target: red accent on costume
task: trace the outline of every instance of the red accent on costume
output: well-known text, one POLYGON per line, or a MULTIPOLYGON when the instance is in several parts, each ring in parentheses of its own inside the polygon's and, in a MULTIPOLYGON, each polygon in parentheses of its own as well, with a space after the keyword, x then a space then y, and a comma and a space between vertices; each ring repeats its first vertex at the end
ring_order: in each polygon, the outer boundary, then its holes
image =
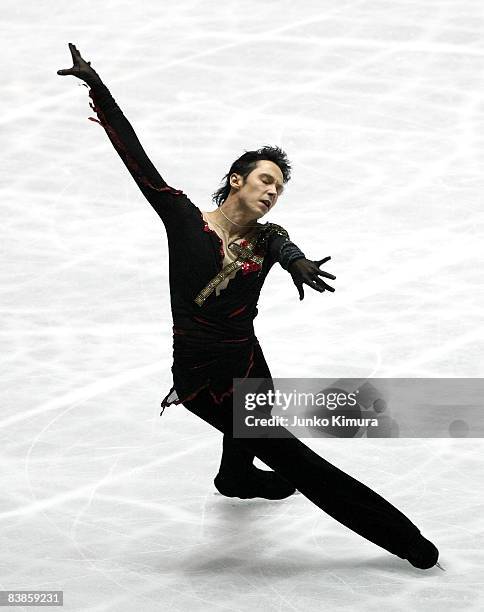
MULTIPOLYGON (((213 399, 216 404, 221 404, 225 398, 225 397, 229 396, 233 394, 233 384, 228 390, 222 393, 217 397, 209 387, 209 391, 213 399)), ((248 368, 243 378, 247 378, 252 367, 254 362, 254 347, 252 347, 248 368)))
POLYGON ((223 242, 216 232, 212 229, 211 229, 206 221, 204 221, 204 224, 203 231, 209 232, 213 233, 218 240, 219 242, 219 254, 221 258, 221 268, 223 265, 223 261, 225 257, 225 254, 223 246, 223 242))
MULTIPOLYGON (((255 262, 251 261, 246 261, 242 264, 241 268, 244 275, 248 274, 250 272, 259 271, 262 267, 261 265, 255 262)), ((240 246, 245 247, 250 243, 245 239, 240 242, 240 246)), ((253 252, 256 255, 260 255, 260 254, 257 250, 253 252)))
POLYGON ((161 186, 155 186, 145 177, 142 169, 134 158, 130 154, 119 137, 116 131, 109 124, 100 108, 97 107, 91 90, 89 90, 89 97, 92 99, 93 103, 89 103, 90 107, 95 111, 99 118, 88 117, 88 119, 101 125, 109 134, 113 140, 118 150, 122 151, 123 155, 125 156, 127 165, 138 175, 143 184, 159 192, 168 191, 175 195, 183 195, 183 191, 175 189, 167 185, 161 186))
MULTIPOLYGON (((173 402, 175 405, 179 405, 186 401, 193 399, 201 390, 207 387, 209 383, 206 383, 200 387, 187 397, 182 400, 183 401, 178 400, 173 402)), ((163 407, 163 411, 164 409, 166 407, 163 407)))
POLYGON ((240 313, 245 310, 247 306, 245 305, 237 309, 228 315, 228 318, 238 315, 240 313))
POLYGON ((195 315, 194 314, 193 319, 199 322, 203 323, 207 325, 216 326, 216 324, 208 321, 199 317, 195 315))
POLYGON ((214 359, 210 361, 205 363, 196 365, 191 367, 190 369, 195 369, 206 366, 216 361, 216 359, 214 359))
POLYGON ((251 261, 246 261, 242 264, 241 268, 244 275, 249 274, 247 273, 252 272, 260 270, 262 266, 259 264, 255 262, 251 261))
MULTIPOLYGON (((223 392, 218 396, 210 389, 210 381, 202 385, 185 398, 176 400, 171 403, 175 405, 180 405, 196 397, 201 390, 207 388, 216 404, 221 404, 225 398, 233 394, 233 384, 230 388, 223 392)), ((247 370, 245 374, 242 378, 247 378, 254 364, 254 347, 252 347, 247 370)), ((161 404, 162 408, 162 415, 167 405, 161 404)), ((168 398, 174 389, 174 385, 166 397, 168 398)))

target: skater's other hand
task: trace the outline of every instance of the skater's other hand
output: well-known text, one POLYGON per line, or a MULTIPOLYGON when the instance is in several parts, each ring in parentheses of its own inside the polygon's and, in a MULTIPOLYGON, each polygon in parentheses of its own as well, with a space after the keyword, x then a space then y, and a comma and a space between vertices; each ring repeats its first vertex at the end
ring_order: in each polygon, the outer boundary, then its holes
POLYGON ((300 301, 304 299, 304 293, 303 284, 305 283, 313 289, 320 292, 329 291, 334 293, 335 289, 326 283, 320 276, 333 280, 337 279, 334 275, 320 270, 319 266, 332 258, 329 256, 320 260, 314 261, 303 258, 298 259, 292 263, 288 270, 292 277, 294 283, 298 289, 300 301))
POLYGON ((87 62, 82 58, 80 53, 74 44, 68 42, 69 49, 70 49, 73 62, 72 68, 58 70, 56 74, 63 75, 72 75, 88 83, 99 78, 99 77, 95 70, 90 66, 90 62, 87 62))

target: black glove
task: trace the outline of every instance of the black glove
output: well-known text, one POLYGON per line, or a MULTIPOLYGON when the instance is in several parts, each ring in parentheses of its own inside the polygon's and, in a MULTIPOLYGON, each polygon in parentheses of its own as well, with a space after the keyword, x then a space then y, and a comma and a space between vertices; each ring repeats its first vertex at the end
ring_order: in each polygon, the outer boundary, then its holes
POLYGON ((309 260, 305 258, 299 258, 291 263, 288 270, 292 277, 294 283, 298 289, 300 301, 304 299, 303 283, 305 283, 315 290, 322 292, 326 290, 333 292, 336 290, 321 279, 320 276, 333 280, 337 279, 334 275, 320 270, 318 267, 332 258, 329 256, 317 261, 309 260))
POLYGON ((102 81, 96 71, 90 66, 90 62, 86 62, 81 56, 75 45, 71 43, 68 43, 71 53, 73 62, 73 67, 68 69, 61 69, 57 71, 57 74, 62 75, 72 75, 84 81, 88 84, 94 83, 100 81, 102 81))

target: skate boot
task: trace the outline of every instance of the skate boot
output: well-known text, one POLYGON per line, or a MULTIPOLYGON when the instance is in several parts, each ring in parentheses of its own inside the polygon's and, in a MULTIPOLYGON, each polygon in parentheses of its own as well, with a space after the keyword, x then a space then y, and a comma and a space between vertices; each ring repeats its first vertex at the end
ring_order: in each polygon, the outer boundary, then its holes
POLYGON ((410 544, 406 558, 413 566, 419 569, 429 569, 437 565, 440 569, 444 569, 438 564, 439 552, 435 545, 425 538, 419 533, 417 537, 410 544))
POLYGON ((269 471, 261 470, 252 465, 251 468, 245 475, 235 474, 225 470, 223 473, 219 472, 214 480, 214 484, 219 493, 228 497, 238 497, 242 499, 263 498, 273 500, 277 500, 286 498, 294 494, 296 490, 291 483, 275 472, 269 471))

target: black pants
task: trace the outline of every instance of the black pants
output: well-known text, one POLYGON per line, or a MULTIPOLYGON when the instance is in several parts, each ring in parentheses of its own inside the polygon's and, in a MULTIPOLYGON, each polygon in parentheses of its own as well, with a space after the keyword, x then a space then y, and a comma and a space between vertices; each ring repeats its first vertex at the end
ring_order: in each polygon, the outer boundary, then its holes
MULTIPOLYGON (((228 465, 235 469, 245 470, 255 456, 294 485, 299 491, 320 508, 339 522, 370 541, 403 559, 407 558, 408 545, 419 533, 418 528, 402 513, 382 497, 360 482, 325 460, 286 430, 286 438, 232 438, 232 396, 227 397, 223 404, 217 406, 205 388, 195 398, 184 403, 185 407, 224 434, 223 453, 221 469, 228 465)), ((270 372, 260 346, 256 345, 253 367, 249 375, 253 378, 270 378, 270 372)))

